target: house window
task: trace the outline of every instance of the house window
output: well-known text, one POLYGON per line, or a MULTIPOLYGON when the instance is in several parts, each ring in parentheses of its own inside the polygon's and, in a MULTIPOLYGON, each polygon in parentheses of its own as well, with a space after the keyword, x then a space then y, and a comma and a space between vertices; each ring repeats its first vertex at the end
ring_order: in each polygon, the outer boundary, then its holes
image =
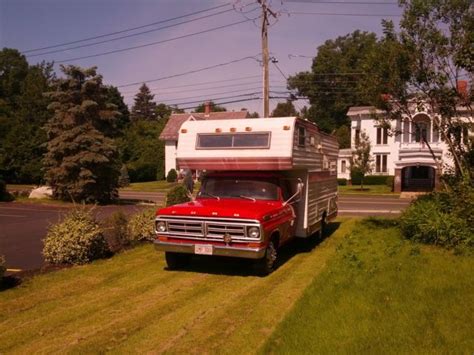
POLYGON ((383 127, 377 127, 377 144, 379 145, 383 144, 387 144, 388 140, 388 129, 383 127))
POLYGON ((410 124, 408 120, 405 120, 403 123, 403 142, 405 143, 409 143, 410 141, 410 124))
POLYGON ((388 171, 387 168, 387 154, 377 154, 376 157, 376 173, 385 173, 388 171))
POLYGON ((346 160, 342 160, 341 163, 341 173, 346 173, 346 160))
POLYGON ((305 127, 299 127, 298 130, 298 145, 301 146, 305 146, 306 144, 306 131, 305 127))

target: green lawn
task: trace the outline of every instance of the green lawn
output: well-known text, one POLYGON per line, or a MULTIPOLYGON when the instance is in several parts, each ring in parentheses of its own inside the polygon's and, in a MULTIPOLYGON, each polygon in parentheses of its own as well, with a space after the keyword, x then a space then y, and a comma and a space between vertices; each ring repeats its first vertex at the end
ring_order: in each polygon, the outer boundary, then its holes
POLYGON ((264 353, 313 353, 317 354, 334 353, 372 353, 376 354, 395 353, 467 353, 472 354, 474 350, 474 262, 473 256, 455 256, 451 252, 432 247, 415 245, 402 239, 397 229, 376 225, 359 223, 337 249, 337 253, 323 273, 317 276, 299 301, 264 346, 264 353))
POLYGON ((466 256, 455 256, 445 250, 412 244, 402 240, 395 228, 364 224, 354 219, 340 221, 329 225, 334 232, 318 246, 306 240, 294 243, 281 251, 282 265, 268 277, 255 277, 247 261, 198 258, 194 259, 191 267, 184 271, 166 271, 162 253, 156 252, 151 245, 144 245, 117 255, 110 259, 34 277, 15 288, 0 292, 0 353, 97 353, 108 352, 229 353, 363 353, 431 353, 473 353, 473 334, 474 258, 466 256))
POLYGON ((364 185, 363 190, 360 189, 360 185, 354 185, 352 186, 338 186, 338 190, 339 194, 371 194, 369 195, 376 194, 383 195, 387 194, 395 196, 399 196, 401 194, 392 192, 390 187, 383 185, 364 185))

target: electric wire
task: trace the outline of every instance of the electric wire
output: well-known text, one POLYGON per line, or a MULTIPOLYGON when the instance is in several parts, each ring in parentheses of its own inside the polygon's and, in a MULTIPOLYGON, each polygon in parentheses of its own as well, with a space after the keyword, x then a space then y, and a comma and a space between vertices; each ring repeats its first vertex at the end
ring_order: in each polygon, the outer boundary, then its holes
POLYGON ((190 13, 172 18, 166 19, 143 25, 129 28, 117 31, 99 35, 77 40, 62 43, 43 47, 25 50, 21 53, 26 53, 48 49, 74 44, 84 42, 91 40, 102 38, 140 29, 164 23, 180 19, 191 16, 210 11, 224 7, 233 4, 230 2, 224 4, 201 10, 190 13))

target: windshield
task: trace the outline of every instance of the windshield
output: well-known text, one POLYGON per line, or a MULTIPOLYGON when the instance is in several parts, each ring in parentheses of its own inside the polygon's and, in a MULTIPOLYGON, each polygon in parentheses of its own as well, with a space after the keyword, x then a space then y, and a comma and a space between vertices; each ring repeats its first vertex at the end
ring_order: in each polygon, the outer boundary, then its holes
POLYGON ((208 198, 233 198, 263 200, 278 200, 278 186, 277 181, 246 178, 238 179, 226 177, 222 178, 218 177, 208 177, 204 182, 198 195, 199 197, 208 198))

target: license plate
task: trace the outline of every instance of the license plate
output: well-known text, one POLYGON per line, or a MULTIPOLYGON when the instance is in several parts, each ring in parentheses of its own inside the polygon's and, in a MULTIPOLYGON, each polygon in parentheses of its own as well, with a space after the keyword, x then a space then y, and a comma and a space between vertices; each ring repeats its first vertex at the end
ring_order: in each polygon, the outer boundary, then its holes
POLYGON ((212 255, 213 253, 213 246, 211 245, 195 245, 195 254, 208 255, 212 255))

